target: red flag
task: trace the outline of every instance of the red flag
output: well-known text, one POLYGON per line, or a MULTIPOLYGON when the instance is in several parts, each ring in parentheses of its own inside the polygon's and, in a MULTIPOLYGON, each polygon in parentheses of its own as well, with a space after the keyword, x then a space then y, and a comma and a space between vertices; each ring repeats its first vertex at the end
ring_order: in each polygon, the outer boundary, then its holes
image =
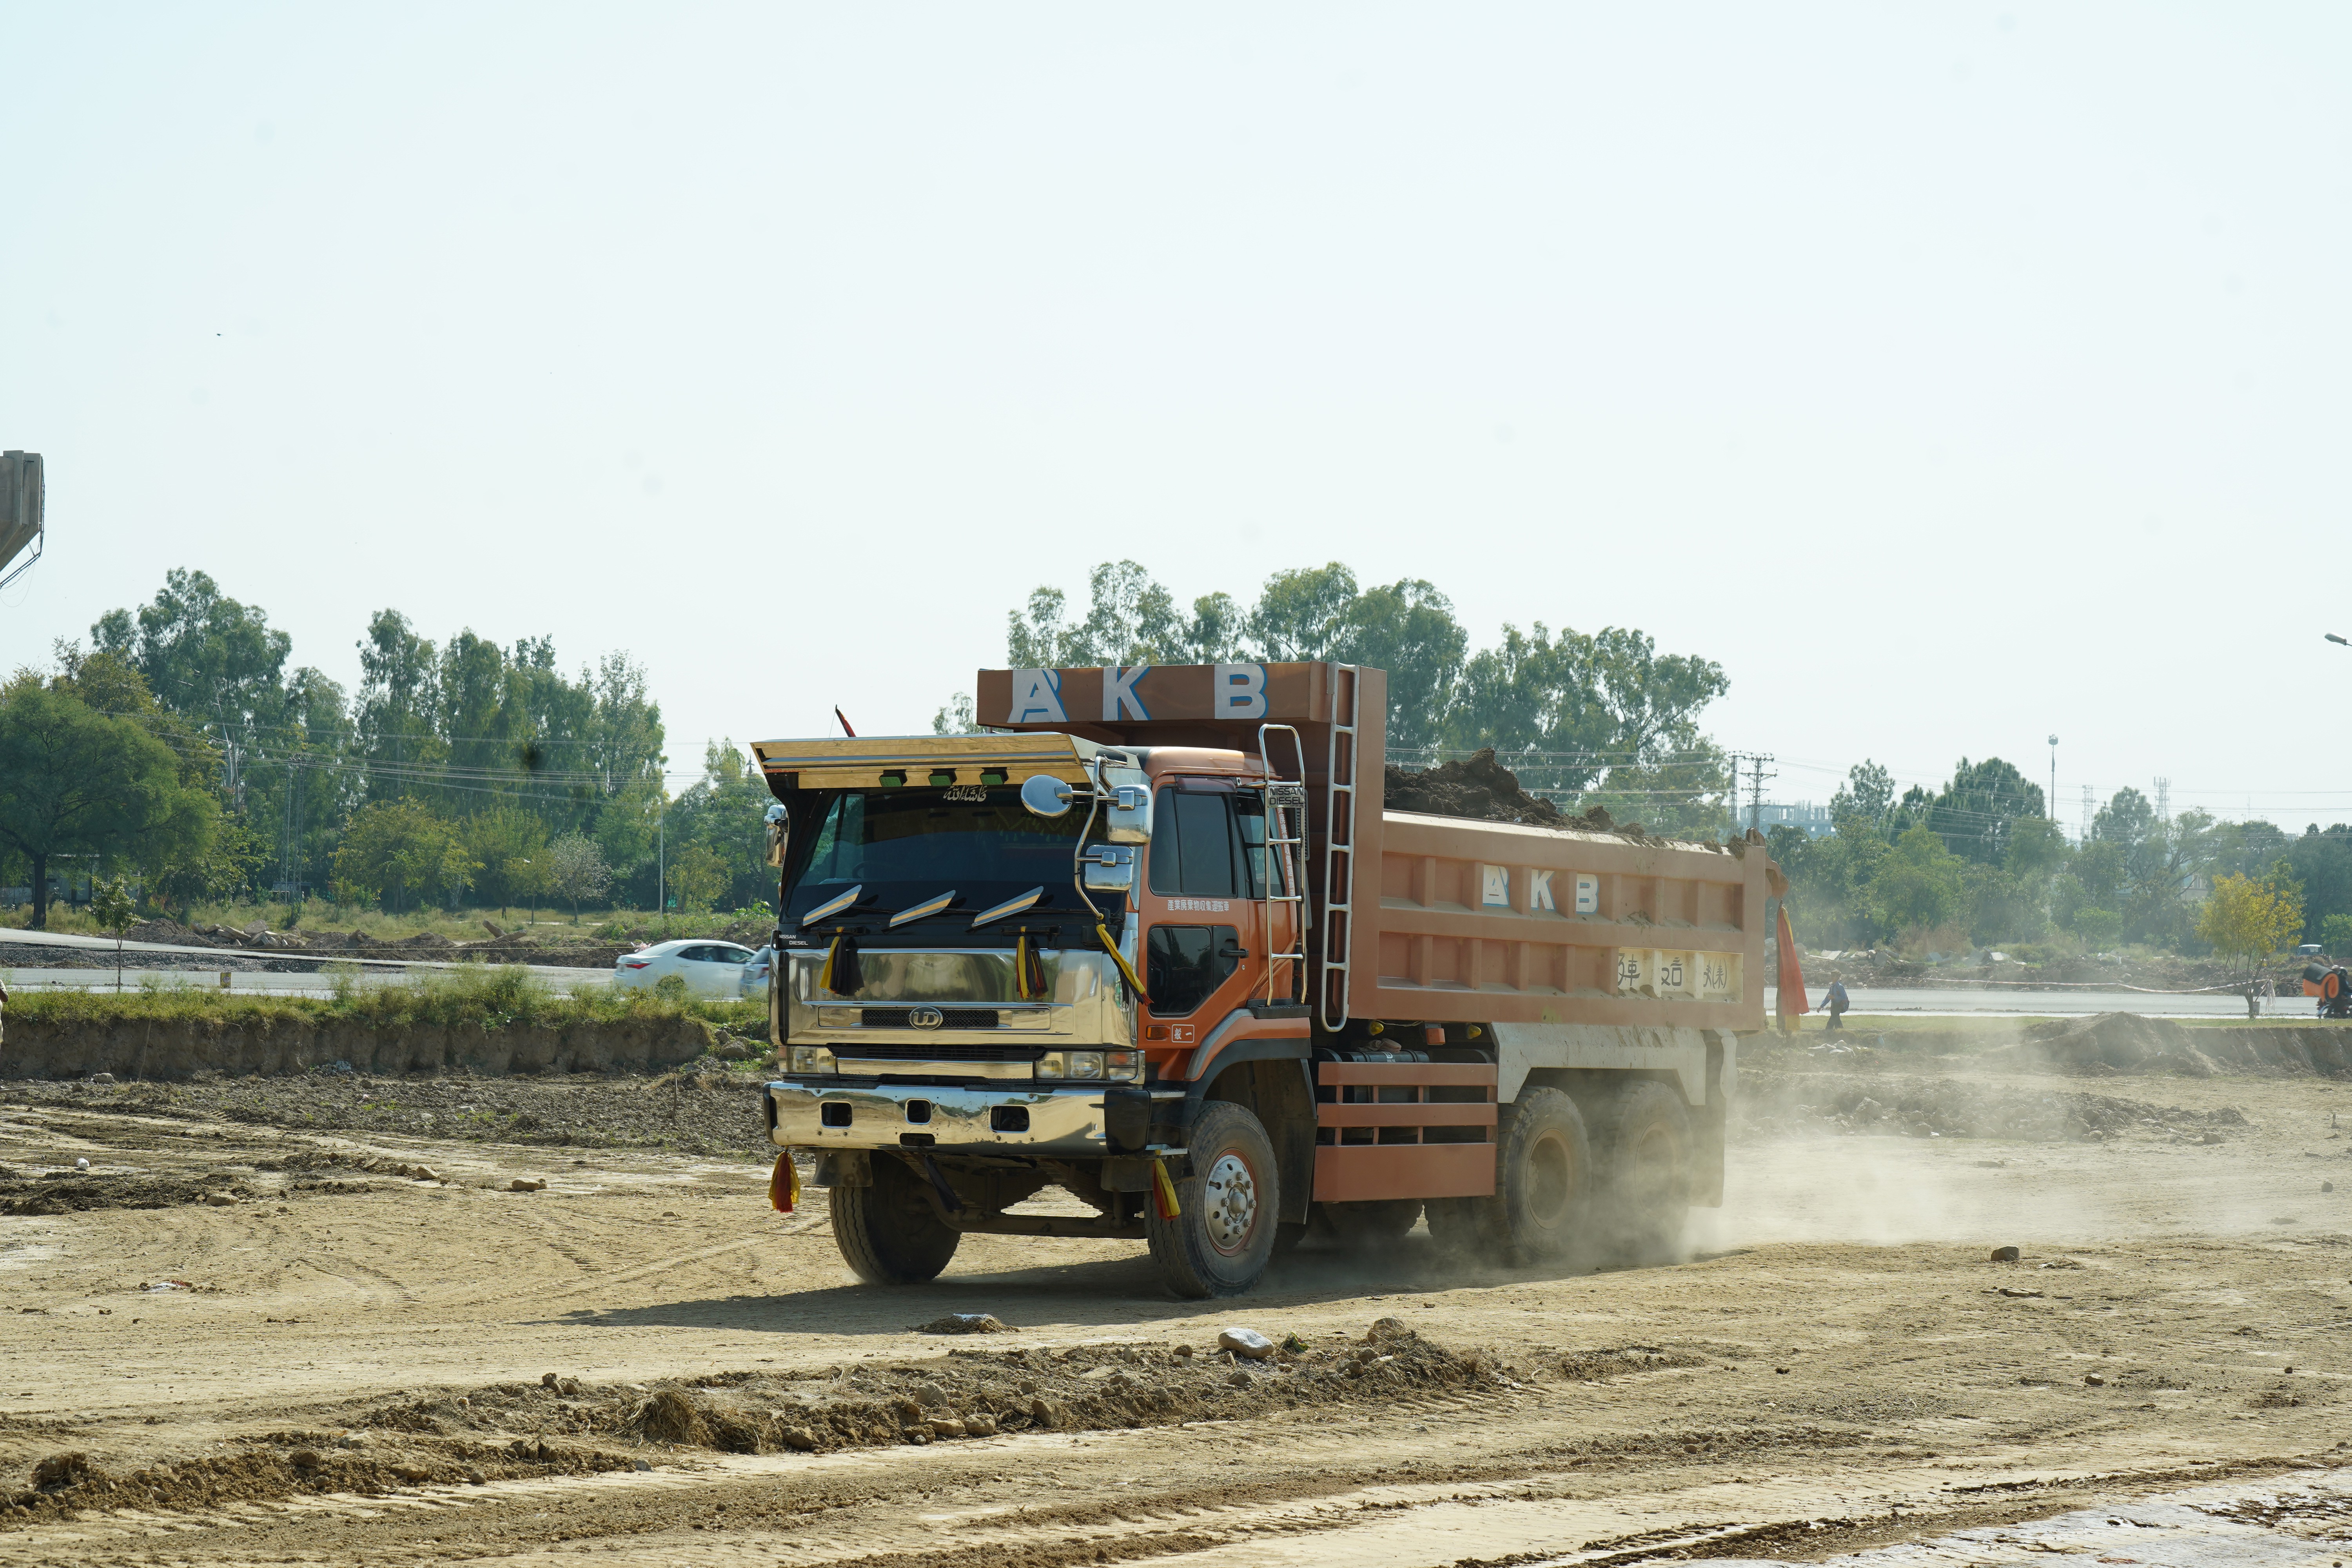
POLYGON ((1783 901, 1778 908, 1777 935, 1779 950, 1776 1013, 1781 1020, 1783 1033, 1787 1032, 1787 1019, 1791 1014, 1801 1015, 1811 1010, 1800 958, 1783 901))
POLYGON ((856 732, 839 708, 835 706, 835 710, 836 718, 841 724, 845 735, 851 738, 856 738, 856 732))

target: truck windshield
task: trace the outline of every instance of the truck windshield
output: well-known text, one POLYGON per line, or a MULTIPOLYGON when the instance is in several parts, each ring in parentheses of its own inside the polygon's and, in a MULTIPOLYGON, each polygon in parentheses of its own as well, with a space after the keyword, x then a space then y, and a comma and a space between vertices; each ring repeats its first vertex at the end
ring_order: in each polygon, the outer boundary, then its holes
POLYGON ((1014 789, 988 789, 985 799, 953 799, 947 789, 902 788, 835 793, 814 813, 816 826, 804 858, 799 857, 783 901, 787 920, 855 885, 862 885, 882 911, 954 889, 965 920, 990 903, 1044 885, 1050 904, 1072 905, 1073 851, 1087 814, 1079 809, 1056 819, 1040 818, 1023 807, 1014 789))

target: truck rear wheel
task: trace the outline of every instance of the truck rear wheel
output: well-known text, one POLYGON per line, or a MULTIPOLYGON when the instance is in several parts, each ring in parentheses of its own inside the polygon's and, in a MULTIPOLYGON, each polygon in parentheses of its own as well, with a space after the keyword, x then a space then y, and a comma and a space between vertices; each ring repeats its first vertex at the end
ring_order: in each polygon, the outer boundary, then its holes
POLYGON ((1501 1110, 1497 1144, 1496 1194, 1492 1197, 1433 1200, 1426 1205, 1433 1234, 1448 1247, 1520 1261, 1556 1261, 1568 1256, 1588 1226, 1591 1205, 1591 1163, 1585 1122, 1574 1101, 1559 1090, 1535 1087, 1501 1110))
POLYGON ((1627 1262, 1646 1263, 1672 1260, 1682 1239, 1689 1207, 1694 1141, 1689 1115, 1679 1094, 1662 1082, 1639 1079, 1621 1086, 1596 1104, 1594 1126, 1601 1172, 1600 1214, 1601 1234, 1615 1254, 1627 1262))
POLYGON ((829 1189, 833 1232, 841 1256, 859 1279, 868 1284, 896 1286, 920 1284, 938 1277, 953 1257, 961 1234, 944 1223, 934 1210, 925 1177, 900 1159, 878 1152, 870 1160, 871 1185, 838 1186, 829 1189))
POLYGON ((1147 1209, 1147 1234, 1150 1252, 1169 1287, 1180 1297, 1197 1299, 1238 1295, 1251 1288, 1264 1273, 1276 1247, 1280 1203, 1275 1152, 1260 1121, 1245 1108, 1229 1101, 1205 1102, 1187 1138, 1192 1174, 1175 1184, 1180 1212, 1174 1219, 1161 1219, 1155 1205, 1147 1209))

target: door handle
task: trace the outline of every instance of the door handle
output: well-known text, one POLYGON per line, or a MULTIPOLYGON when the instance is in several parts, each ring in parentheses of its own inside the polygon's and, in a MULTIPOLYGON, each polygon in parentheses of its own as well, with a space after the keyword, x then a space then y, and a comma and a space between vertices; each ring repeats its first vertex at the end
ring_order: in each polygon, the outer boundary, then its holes
POLYGON ((1248 950, 1230 942, 1219 949, 1217 955, 1222 958, 1246 958, 1250 955, 1248 950))

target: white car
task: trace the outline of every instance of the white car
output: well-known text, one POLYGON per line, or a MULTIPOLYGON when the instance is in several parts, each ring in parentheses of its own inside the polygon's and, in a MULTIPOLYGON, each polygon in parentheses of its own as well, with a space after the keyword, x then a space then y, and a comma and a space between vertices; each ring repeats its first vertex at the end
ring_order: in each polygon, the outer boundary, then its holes
POLYGON ((664 977, 675 974, 682 979, 688 995, 735 1000, 741 994, 744 968, 756 957, 752 950, 735 943, 703 940, 677 940, 656 944, 620 956, 615 962, 612 984, 615 988, 651 989, 664 977))
POLYGON ((762 946, 741 971, 741 994, 746 997, 759 997, 764 1000, 776 957, 776 950, 771 946, 762 946))

